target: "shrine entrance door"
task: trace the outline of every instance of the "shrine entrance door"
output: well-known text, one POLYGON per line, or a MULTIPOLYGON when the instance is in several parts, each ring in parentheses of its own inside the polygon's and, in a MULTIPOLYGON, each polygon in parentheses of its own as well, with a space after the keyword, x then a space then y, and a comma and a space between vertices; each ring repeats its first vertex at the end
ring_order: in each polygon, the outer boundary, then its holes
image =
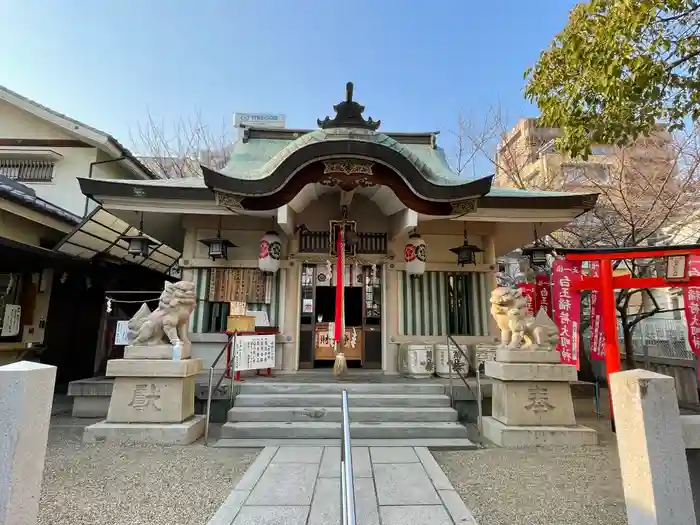
MULTIPOLYGON (((345 339, 343 351, 350 368, 381 368, 382 346, 381 321, 381 266, 370 266, 346 265, 345 272, 344 310, 345 339)), ((335 356, 329 335, 329 323, 335 322, 335 282, 326 264, 306 264, 302 267, 301 280, 300 327, 299 340, 299 368, 332 368, 335 356)))

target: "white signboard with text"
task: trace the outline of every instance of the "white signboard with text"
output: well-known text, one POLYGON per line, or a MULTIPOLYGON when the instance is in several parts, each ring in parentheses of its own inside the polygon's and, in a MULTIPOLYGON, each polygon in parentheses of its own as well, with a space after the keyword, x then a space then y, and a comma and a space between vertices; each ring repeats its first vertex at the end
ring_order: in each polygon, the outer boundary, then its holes
POLYGON ((234 371, 255 370, 270 368, 275 368, 275 334, 262 334, 260 335, 237 335, 235 343, 234 371))
POLYGON ((5 307, 1 333, 0 331, 0 336, 5 337, 12 337, 16 336, 20 333, 21 325, 21 305, 6 304, 5 307))
POLYGON ((128 338, 127 340, 128 332, 128 320, 123 321, 117 321, 115 332, 115 337, 114 344, 118 346, 124 346, 128 344, 128 338))
POLYGON ((285 128, 286 124, 286 115, 282 114, 260 113, 234 113, 234 127, 238 128, 243 126, 261 128, 285 128))

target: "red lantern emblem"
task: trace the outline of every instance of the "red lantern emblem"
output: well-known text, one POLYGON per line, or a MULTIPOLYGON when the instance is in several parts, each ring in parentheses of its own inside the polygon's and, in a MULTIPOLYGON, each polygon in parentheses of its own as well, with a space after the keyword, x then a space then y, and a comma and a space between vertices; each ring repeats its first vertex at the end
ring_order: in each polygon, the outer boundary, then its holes
POLYGON ((259 257, 260 259, 264 259, 268 257, 269 253, 269 244, 267 240, 263 239, 262 239, 260 243, 260 250, 259 257))
POLYGON ((405 259, 405 262, 411 262, 416 259, 416 249, 415 245, 411 244, 407 244, 405 247, 404 255, 405 259))

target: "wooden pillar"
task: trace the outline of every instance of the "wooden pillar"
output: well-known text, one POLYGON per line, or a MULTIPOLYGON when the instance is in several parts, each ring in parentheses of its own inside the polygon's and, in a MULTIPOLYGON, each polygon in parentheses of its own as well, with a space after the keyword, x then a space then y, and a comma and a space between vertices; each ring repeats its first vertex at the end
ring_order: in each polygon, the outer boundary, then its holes
MULTIPOLYGON (((498 269, 497 266, 495 244, 494 236, 490 234, 482 237, 483 241, 484 257, 484 264, 494 265, 494 270, 489 273, 489 277, 487 279, 487 298, 489 298, 494 289, 498 287, 496 275, 498 269)), ((500 330, 495 319, 488 313, 488 327, 489 335, 493 337, 500 337, 500 330)), ((487 304, 487 312, 491 311, 487 304)))
POLYGON ((392 375, 398 373, 398 345, 392 342, 395 336, 399 335, 398 330, 399 303, 403 298, 398 295, 402 293, 399 288, 398 277, 398 271, 394 268, 389 267, 394 265, 385 264, 383 270, 382 277, 385 281, 385 288, 386 294, 382 299, 384 303, 382 314, 386 317, 385 325, 387 330, 381 335, 385 341, 385 351, 383 352, 382 367, 384 373, 392 375))

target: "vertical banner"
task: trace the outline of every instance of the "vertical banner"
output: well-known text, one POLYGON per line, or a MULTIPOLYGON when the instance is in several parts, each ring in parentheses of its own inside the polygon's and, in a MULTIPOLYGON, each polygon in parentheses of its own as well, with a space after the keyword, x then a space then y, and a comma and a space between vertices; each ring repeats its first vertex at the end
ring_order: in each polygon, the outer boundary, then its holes
POLYGON ((533 283, 518 283, 517 287, 521 292, 524 298, 527 302, 527 306, 528 310, 531 315, 535 316, 537 312, 537 300, 536 285, 533 283))
POLYGON ((536 308, 538 313, 540 309, 544 309, 547 314, 551 319, 552 315, 552 307, 550 283, 550 275, 546 273, 542 272, 537 274, 536 279, 536 294, 537 301, 536 308))
MULTIPOLYGON (((684 288, 684 311, 686 318, 686 322, 688 329, 688 341, 691 349, 700 362, 700 287, 693 287, 689 286, 684 288)), ((688 257, 687 265, 688 275, 691 277, 700 277, 700 256, 692 255, 688 257)), ((698 376, 700 379, 700 366, 698 366, 698 376)))
POLYGON ((559 334, 557 348, 561 355, 561 363, 574 365, 580 369, 579 343, 580 315, 580 292, 572 290, 572 284, 581 279, 581 263, 558 259, 553 264, 552 280, 553 284, 552 289, 554 312, 554 321, 558 328, 559 334))
MULTIPOLYGON (((591 360, 601 361, 605 359, 605 346, 604 331, 602 325, 602 304, 600 294, 597 290, 593 290, 590 295, 590 348, 591 360)), ((590 261, 590 277, 600 278, 600 261, 590 261)))

